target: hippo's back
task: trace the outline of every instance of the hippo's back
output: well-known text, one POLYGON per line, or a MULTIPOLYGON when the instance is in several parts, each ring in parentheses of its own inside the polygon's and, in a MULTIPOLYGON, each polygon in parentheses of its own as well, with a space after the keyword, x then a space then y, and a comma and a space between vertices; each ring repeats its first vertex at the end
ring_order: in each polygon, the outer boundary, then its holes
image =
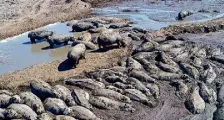
POLYGON ((81 44, 78 44, 75 46, 71 48, 71 49, 68 53, 67 57, 70 58, 78 57, 83 53, 87 50, 86 49, 85 45, 80 43, 81 44))

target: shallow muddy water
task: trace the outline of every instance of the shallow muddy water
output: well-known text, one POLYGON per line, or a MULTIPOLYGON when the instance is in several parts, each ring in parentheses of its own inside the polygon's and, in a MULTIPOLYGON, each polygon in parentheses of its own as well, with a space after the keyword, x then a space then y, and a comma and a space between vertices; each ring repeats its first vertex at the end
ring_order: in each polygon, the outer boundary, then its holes
MULTIPOLYGON (((4 74, 4 73, 12 71, 21 69, 37 64, 44 62, 47 62, 56 60, 65 59, 67 51, 70 49, 69 45, 64 47, 60 46, 56 48, 52 49, 48 49, 49 44, 46 42, 42 41, 38 41, 37 44, 31 44, 29 39, 27 36, 27 32, 23 34, 12 38, 5 39, 7 40, 0 41, 0 74, 4 74)), ((67 27, 64 23, 59 23, 55 24, 49 25, 43 28, 55 31, 56 33, 65 34, 74 34, 70 32, 71 28, 67 27)))
MULTIPOLYGON (((125 2, 121 4, 109 7, 103 8, 98 8, 94 9, 94 13, 105 16, 112 16, 116 17, 129 18, 136 23, 134 26, 139 26, 146 29, 157 30, 163 27, 174 24, 180 24, 188 22, 189 23, 196 22, 200 22, 214 19, 215 18, 219 18, 224 16, 223 7, 224 9, 224 2, 214 1, 209 1, 204 2, 198 1, 192 1, 195 3, 184 2, 174 3, 169 1, 165 2, 154 3, 149 4, 149 2, 142 2, 138 1, 138 2, 133 1, 131 2, 125 2), (195 14, 186 18, 186 20, 179 22, 176 21, 175 18, 179 11, 184 9, 189 10, 193 10, 195 14), (207 10, 216 10, 220 13, 213 13, 215 12, 207 13, 201 13, 195 12, 196 11, 200 10, 201 7, 207 10), (135 10, 132 12, 121 12, 125 9, 135 10)), ((29 40, 26 33, 12 38, 10 38, 0 41, 0 75, 17 70, 23 69, 27 67, 45 62, 49 62, 57 60, 65 59, 70 46, 60 46, 56 48, 52 49, 48 49, 48 42, 41 41, 36 44, 30 44, 29 40)), ((71 28, 67 26, 63 23, 57 23, 51 25, 45 26, 44 29, 52 30, 59 34, 71 34, 71 28)))
POLYGON ((168 1, 156 2, 154 3, 141 0, 141 1, 124 2, 124 3, 108 7, 102 8, 98 8, 94 9, 94 12, 99 15, 109 16, 116 17, 128 18, 135 22, 137 27, 138 26, 147 29, 158 30, 163 27, 166 27, 170 25, 180 24, 191 23, 202 22, 218 18, 224 17, 224 10, 223 12, 224 5, 224 1, 220 0, 221 1, 210 1, 206 0, 202 1, 182 1, 178 2, 168 1), (178 21, 175 19, 178 14, 181 10, 188 10, 193 12, 194 14, 185 18, 183 21, 178 21), (211 12, 206 12, 202 13, 197 11, 202 9, 207 10, 211 12), (213 12, 213 10, 219 11, 217 12, 213 12), (123 12, 126 11, 129 10, 129 12, 123 12))

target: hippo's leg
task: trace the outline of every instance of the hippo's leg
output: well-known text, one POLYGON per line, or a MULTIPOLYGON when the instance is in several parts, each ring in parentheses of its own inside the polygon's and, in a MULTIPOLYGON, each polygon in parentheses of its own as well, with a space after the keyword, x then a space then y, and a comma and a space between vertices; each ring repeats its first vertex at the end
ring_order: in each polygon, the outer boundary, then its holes
POLYGON ((82 59, 86 59, 85 54, 87 53, 85 52, 84 52, 81 57, 82 59))
POLYGON ((77 64, 75 60, 72 65, 73 65, 73 69, 74 67, 75 69, 77 64))
POLYGON ((100 44, 98 44, 100 50, 101 48, 102 50, 102 45, 100 44))
POLYGON ((54 48, 54 44, 50 44, 50 48, 54 48))
POLYGON ((35 39, 34 38, 30 38, 30 40, 32 44, 36 43, 35 39))
POLYGON ((65 40, 64 45, 68 45, 68 41, 66 41, 65 40))

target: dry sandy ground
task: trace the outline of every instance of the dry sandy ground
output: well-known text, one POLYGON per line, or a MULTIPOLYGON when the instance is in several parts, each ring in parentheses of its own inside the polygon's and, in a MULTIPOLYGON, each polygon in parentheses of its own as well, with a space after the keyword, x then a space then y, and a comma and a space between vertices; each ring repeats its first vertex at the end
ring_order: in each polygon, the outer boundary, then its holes
POLYGON ((19 34, 48 24, 63 20, 67 20, 77 18, 81 16, 83 16, 90 11, 91 5, 80 0, 1 0, 0 3, 0 25, 1 23, 0 32, 0 39, 1 39, 19 34))
MULTIPOLYGON (((112 2, 113 0, 107 0, 106 1, 102 0, 0 0, 0 40, 4 38, 10 37, 38 28, 42 26, 60 21, 70 20, 85 17, 89 15, 91 10, 91 6, 102 6, 106 4, 108 2, 112 2)), ((115 2, 120 1, 122 0, 114 0, 115 2)))
POLYGON ((45 63, 37 65, 35 65, 25 69, 10 73, 0 76, 0 88, 3 89, 12 89, 16 91, 17 87, 30 85, 29 84, 30 80, 34 79, 38 79, 43 80, 47 82, 53 82, 67 78, 78 75, 83 74, 81 73, 92 71, 99 68, 103 68, 112 66, 117 65, 118 62, 125 54, 126 49, 114 49, 108 51, 104 53, 98 52, 93 52, 86 54, 86 58, 85 60, 81 60, 76 69, 72 69, 67 66, 71 66, 66 62, 68 61, 56 61, 49 63, 45 63))

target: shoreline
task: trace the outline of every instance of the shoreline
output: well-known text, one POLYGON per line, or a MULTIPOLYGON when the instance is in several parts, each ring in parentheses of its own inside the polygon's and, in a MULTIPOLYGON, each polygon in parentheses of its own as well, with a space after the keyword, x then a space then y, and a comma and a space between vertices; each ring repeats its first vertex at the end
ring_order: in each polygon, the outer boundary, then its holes
MULTIPOLYGON (((95 7, 103 7, 117 2, 117 0, 107 1, 104 1, 98 2, 98 0, 92 0, 92 2, 87 0, 82 0, 84 1, 74 1, 70 3, 64 3, 60 6, 54 10, 54 8, 49 8, 49 9, 53 9, 51 10, 40 10, 34 15, 30 14, 26 15, 17 16, 17 18, 13 18, 7 22, 1 22, 0 20, 0 24, 4 24, 0 28, 0 41, 7 38, 22 34, 29 31, 42 27, 47 25, 57 23, 55 22, 67 21, 71 20, 78 19, 86 18, 94 16, 94 14, 92 14, 92 8, 95 7), (70 6, 70 8, 69 8, 65 6, 70 6), (61 12, 61 9, 65 9, 63 10, 61 12)), ((39 4, 39 6, 43 6, 49 2, 50 1, 46 1, 46 3, 39 4)), ((57 2, 57 0, 55 4, 59 4, 57 2)), ((122 0, 118 0, 120 3, 121 1, 122 0)), ((48 9, 47 7, 43 9, 48 9)), ((26 8, 25 10, 22 11, 26 11, 26 8)), ((5 19, 1 20, 4 21, 4 20, 5 19)))

